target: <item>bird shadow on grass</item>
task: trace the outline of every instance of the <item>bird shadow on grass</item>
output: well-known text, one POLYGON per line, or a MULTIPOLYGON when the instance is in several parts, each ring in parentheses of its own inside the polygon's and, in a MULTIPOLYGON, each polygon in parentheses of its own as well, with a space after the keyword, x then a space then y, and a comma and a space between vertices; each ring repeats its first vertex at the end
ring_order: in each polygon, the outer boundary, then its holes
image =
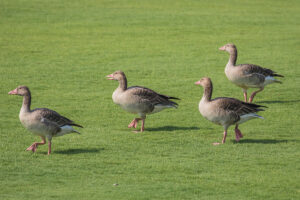
POLYGON ((201 128, 197 127, 188 127, 172 126, 161 126, 163 127, 149 128, 145 129, 148 131, 169 131, 184 130, 198 130, 201 128))
POLYGON ((295 103, 300 102, 300 100, 285 100, 287 101, 282 100, 279 100, 275 101, 257 101, 256 103, 266 104, 270 104, 283 103, 295 103))
POLYGON ((250 143, 265 144, 272 144, 283 143, 287 143, 290 141, 286 140, 282 140, 270 139, 244 139, 242 140, 238 141, 240 142, 236 142, 234 139, 233 142, 237 144, 241 144, 246 143, 244 144, 250 143))
POLYGON ((83 149, 75 148, 77 149, 72 149, 62 150, 54 151, 54 153, 61 154, 75 154, 90 153, 97 153, 105 149, 103 148, 95 148, 87 149, 83 149))

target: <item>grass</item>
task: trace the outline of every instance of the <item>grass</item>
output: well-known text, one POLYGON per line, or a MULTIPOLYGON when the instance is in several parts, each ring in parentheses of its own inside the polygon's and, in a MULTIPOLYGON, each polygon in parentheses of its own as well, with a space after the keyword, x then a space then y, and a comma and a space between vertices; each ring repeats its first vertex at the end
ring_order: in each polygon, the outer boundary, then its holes
POLYGON ((91 0, 83 1, 0 0, 0 181, 0 198, 5 200, 28 199, 300 199, 299 152, 299 112, 300 106, 299 85, 300 1, 260 0, 240 1, 236 0, 216 1, 138 1, 91 0), (245 137, 238 143, 234 142, 233 126, 230 129, 226 145, 216 146, 210 145, 222 139, 222 127, 213 124, 203 118, 198 111, 198 103, 202 95, 202 89, 192 84, 204 76, 210 76, 214 84, 213 97, 228 96, 243 99, 242 91, 227 80, 223 71, 229 55, 217 49, 230 41, 235 43, 239 51, 238 63, 253 63, 272 69, 285 76, 283 83, 270 85, 255 98, 255 102, 267 106, 267 111, 260 113, 266 120, 253 120, 240 126, 245 137), (75 134, 53 139, 53 154, 46 157, 47 146, 40 146, 35 154, 24 151, 30 144, 40 139, 23 128, 18 119, 18 114, 22 101, 20 97, 6 95, 19 85, 26 85, 30 87, 33 97, 32 108, 43 107, 53 109, 83 125, 82 135, 75 134), (146 86, 161 93, 181 98, 178 110, 170 109, 148 117, 146 121, 146 132, 134 135, 126 126, 135 117, 113 104, 111 96, 118 83, 106 80, 104 76, 120 69, 126 73, 130 85, 146 86))

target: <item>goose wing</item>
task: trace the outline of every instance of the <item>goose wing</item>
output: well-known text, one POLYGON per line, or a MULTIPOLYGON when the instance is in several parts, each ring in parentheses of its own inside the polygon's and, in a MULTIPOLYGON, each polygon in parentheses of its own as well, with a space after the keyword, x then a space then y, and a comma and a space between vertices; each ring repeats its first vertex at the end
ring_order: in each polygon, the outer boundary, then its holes
POLYGON ((143 103, 150 104, 153 106, 158 105, 168 105, 176 107, 178 105, 177 103, 170 100, 171 99, 178 99, 178 98, 160 94, 148 88, 144 87, 136 86, 132 86, 134 87, 129 87, 127 90, 138 99, 139 103, 143 103))
POLYGON ((261 66, 250 64, 242 64, 239 66, 243 68, 243 71, 244 75, 256 74, 263 75, 265 77, 269 76, 276 77, 274 76, 283 77, 282 75, 278 74, 274 71, 270 69, 261 67, 261 66))
POLYGON ((68 125, 75 126, 83 128, 82 126, 75 123, 71 120, 61 115, 55 111, 45 108, 39 108, 34 110, 31 112, 36 112, 44 121, 50 123, 54 123, 58 125, 60 127, 65 126, 63 125, 68 125))
POLYGON ((247 114, 251 113, 255 113, 264 110, 259 107, 266 107, 261 105, 251 103, 247 103, 234 98, 220 97, 213 100, 211 101, 218 101, 219 107, 219 108, 229 112, 234 112, 239 115, 247 114))

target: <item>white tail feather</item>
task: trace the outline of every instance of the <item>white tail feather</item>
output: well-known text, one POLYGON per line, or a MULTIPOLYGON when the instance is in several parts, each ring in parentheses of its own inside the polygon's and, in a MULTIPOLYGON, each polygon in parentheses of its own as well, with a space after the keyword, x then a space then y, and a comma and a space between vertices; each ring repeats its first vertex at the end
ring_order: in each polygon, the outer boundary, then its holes
POLYGON ((254 113, 251 113, 247 114, 240 116, 240 121, 239 119, 238 124, 244 123, 245 122, 249 120, 257 118, 264 119, 263 117, 258 115, 254 113))
POLYGON ((61 136, 67 134, 77 132, 75 133, 81 134, 79 132, 74 129, 73 128, 73 127, 69 125, 67 125, 60 127, 61 129, 62 130, 55 135, 57 136, 61 136))
POLYGON ((167 108, 177 108, 175 106, 169 105, 164 105, 158 104, 157 106, 156 104, 152 112, 148 114, 151 114, 159 112, 167 108))
POLYGON ((271 76, 266 76, 268 77, 265 77, 264 85, 266 85, 276 82, 281 82, 275 79, 275 78, 271 76))

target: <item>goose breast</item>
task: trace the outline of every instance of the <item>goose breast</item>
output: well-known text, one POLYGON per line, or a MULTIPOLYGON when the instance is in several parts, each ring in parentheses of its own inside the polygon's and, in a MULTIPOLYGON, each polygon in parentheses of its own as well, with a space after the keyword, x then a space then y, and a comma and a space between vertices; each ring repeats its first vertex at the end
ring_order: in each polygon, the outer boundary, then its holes
POLYGON ((244 76, 243 71, 241 71, 239 67, 237 67, 227 66, 225 69, 225 73, 228 79, 234 83, 239 84, 237 83, 242 83, 243 79, 241 78, 244 76))

